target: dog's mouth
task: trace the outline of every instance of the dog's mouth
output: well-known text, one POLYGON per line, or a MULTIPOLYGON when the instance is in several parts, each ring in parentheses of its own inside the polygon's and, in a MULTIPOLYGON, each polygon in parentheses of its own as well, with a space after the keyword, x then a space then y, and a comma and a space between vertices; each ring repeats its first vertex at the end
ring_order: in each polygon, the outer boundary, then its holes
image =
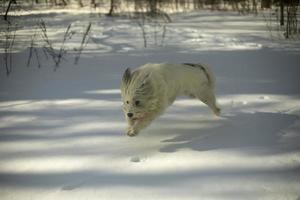
POLYGON ((131 121, 136 122, 137 121, 141 121, 145 118, 143 117, 135 117, 131 118, 131 121))
POLYGON ((139 121, 145 120, 143 119, 147 116, 145 114, 140 116, 130 118, 130 120, 134 122, 139 121))

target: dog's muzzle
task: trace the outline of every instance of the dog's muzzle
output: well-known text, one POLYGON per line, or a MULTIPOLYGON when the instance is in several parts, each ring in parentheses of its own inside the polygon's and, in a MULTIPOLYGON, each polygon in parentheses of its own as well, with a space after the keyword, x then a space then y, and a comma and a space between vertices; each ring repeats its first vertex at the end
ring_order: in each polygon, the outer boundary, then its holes
POLYGON ((127 113, 127 115, 129 118, 133 117, 133 113, 127 113))

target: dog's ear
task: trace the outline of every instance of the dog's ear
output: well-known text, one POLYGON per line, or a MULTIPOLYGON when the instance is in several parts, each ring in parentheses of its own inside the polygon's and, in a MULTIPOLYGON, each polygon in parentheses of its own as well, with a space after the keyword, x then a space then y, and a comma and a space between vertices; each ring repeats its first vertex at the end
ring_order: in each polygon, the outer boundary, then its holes
POLYGON ((131 79, 131 74, 132 76, 130 69, 131 68, 127 68, 124 73, 123 76, 122 81, 124 84, 128 84, 129 83, 131 79))
POLYGON ((147 82, 149 82, 151 75, 151 73, 147 73, 149 74, 146 74, 142 82, 142 85, 140 86, 144 86, 147 82))

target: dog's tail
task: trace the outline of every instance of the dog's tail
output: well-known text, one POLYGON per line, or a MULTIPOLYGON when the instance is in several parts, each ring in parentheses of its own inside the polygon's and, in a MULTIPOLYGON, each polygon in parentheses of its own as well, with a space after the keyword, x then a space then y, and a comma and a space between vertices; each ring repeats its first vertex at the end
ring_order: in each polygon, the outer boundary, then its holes
POLYGON ((188 63, 183 63, 184 65, 188 65, 188 66, 200 68, 205 75, 207 79, 208 83, 209 86, 213 89, 215 88, 215 84, 216 80, 214 75, 211 69, 208 65, 204 64, 199 64, 201 63, 196 64, 188 63))
POLYGON ((216 80, 214 75, 211 69, 211 67, 205 64, 199 64, 197 65, 201 66, 202 71, 204 72, 207 78, 208 84, 210 87, 214 89, 215 87, 216 80))

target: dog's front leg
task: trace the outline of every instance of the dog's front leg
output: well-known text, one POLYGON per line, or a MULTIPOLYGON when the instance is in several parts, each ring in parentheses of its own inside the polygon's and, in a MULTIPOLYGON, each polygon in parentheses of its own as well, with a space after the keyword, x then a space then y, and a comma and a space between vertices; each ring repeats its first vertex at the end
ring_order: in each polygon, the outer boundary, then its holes
POLYGON ((138 133, 138 131, 137 131, 132 127, 129 126, 126 131, 127 135, 130 136, 136 136, 138 133))
POLYGON ((130 124, 129 125, 127 129, 127 135, 130 136, 136 136, 142 128, 143 127, 141 122, 137 120, 137 121, 134 122, 130 124))
POLYGON ((127 125, 129 125, 127 129, 127 135, 130 136, 136 136, 140 131, 141 130, 145 128, 150 125, 153 120, 153 118, 147 117, 149 118, 145 118, 141 120, 137 120, 130 124, 127 125))
POLYGON ((134 124, 136 123, 128 118, 126 118, 128 126, 126 129, 126 134, 129 136, 134 136, 138 133, 137 132, 134 128, 134 124))

